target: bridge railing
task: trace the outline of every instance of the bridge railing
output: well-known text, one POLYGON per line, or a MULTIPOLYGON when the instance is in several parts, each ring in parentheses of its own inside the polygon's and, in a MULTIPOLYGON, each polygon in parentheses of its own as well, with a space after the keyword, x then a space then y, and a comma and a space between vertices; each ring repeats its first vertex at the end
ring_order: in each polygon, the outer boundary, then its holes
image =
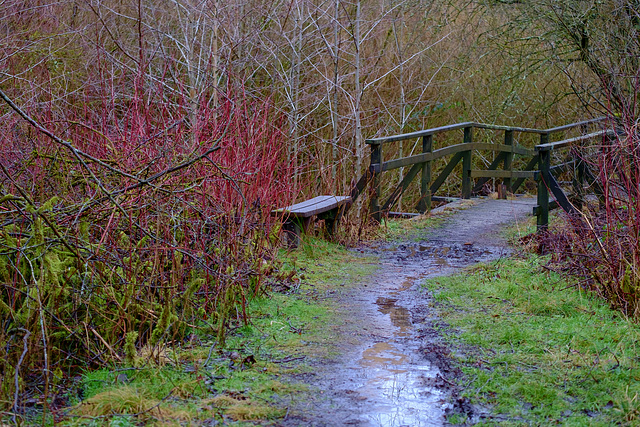
POLYGON ((471 122, 461 123, 404 134, 365 140, 371 149, 370 166, 350 195, 355 199, 371 181, 370 216, 379 222, 383 214, 388 213, 415 178, 420 174, 420 195, 417 210, 422 213, 430 210, 434 196, 458 164, 462 161, 462 172, 461 197, 466 199, 479 190, 490 178, 501 179, 506 189, 515 193, 526 179, 538 179, 538 205, 534 212, 538 217, 538 227, 547 227, 550 191, 565 209, 570 203, 557 194, 560 187, 553 180, 553 173, 577 164, 581 180, 586 175, 584 163, 580 163, 574 155, 559 164, 551 165, 551 153, 604 135, 603 131, 550 143, 551 138, 576 129, 584 134, 589 126, 602 122, 604 117, 547 129, 501 126, 471 122), (383 161, 383 149, 386 143, 421 140, 423 151, 419 154, 383 161), (382 173, 411 166, 385 202, 380 204, 382 173), (434 136, 463 129, 462 142, 433 150, 434 136), (504 143, 474 142, 475 129, 504 132, 504 143), (474 169, 472 156, 475 151, 492 151, 496 153, 493 160, 487 167, 474 169), (533 150, 516 143, 514 137, 516 133, 536 135, 540 142, 533 150), (448 156, 452 156, 437 177, 433 178, 433 162, 448 156), (524 161, 518 162, 519 168, 514 168, 514 155, 522 156, 524 161))
POLYGON ((601 203, 603 202, 603 190, 601 184, 588 167, 586 160, 596 154, 596 150, 608 145, 607 141, 617 135, 612 129, 602 129, 598 131, 555 142, 549 142, 535 146, 538 159, 539 168, 534 177, 538 183, 537 201, 538 203, 533 212, 537 217, 537 225, 539 231, 546 228, 548 224, 549 210, 559 206, 568 213, 577 217, 579 213, 578 209, 584 205, 587 189, 596 195, 601 203), (571 191, 564 191, 558 178, 564 174, 571 178, 571 191), (600 145, 591 145, 593 141, 605 142, 600 145), (549 199, 552 194, 555 200, 549 199))

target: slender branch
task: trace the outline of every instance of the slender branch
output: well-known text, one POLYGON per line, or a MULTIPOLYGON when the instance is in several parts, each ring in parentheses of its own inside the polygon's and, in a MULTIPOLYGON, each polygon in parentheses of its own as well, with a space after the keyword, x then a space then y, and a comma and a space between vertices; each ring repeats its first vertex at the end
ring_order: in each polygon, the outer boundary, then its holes
POLYGON ((32 125, 37 130, 48 137, 55 142, 68 148, 77 158, 82 157, 90 160, 106 168, 111 171, 135 180, 139 180, 139 178, 113 167, 112 166, 97 158, 88 154, 81 150, 73 146, 72 142, 65 141, 57 136, 47 129, 45 128, 18 106, 4 93, 0 87, 0 96, 9 106, 12 109, 26 121, 32 125))
POLYGON ((12 421, 17 426, 16 414, 18 413, 19 385, 19 371, 21 366, 28 351, 28 339, 31 334, 29 330, 22 328, 18 329, 25 332, 23 339, 23 351, 15 367, 14 386, 14 400, 12 412, 13 412, 12 421))
POLYGON ((0 161, 0 167, 3 172, 16 188, 29 205, 33 206, 35 213, 43 219, 47 225, 53 232, 56 236, 68 250, 72 253, 79 259, 84 261, 84 259, 77 250, 66 241, 59 232, 53 223, 44 212, 41 212, 37 210, 34 202, 24 190, 13 179, 3 164, 0 161))

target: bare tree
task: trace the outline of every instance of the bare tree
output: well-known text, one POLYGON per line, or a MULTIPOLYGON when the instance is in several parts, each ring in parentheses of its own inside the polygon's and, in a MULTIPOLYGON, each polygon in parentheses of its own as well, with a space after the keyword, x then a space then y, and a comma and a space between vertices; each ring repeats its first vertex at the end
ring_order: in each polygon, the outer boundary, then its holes
POLYGON ((567 78, 573 92, 582 100, 585 107, 593 109, 596 114, 609 113, 638 116, 638 103, 637 96, 640 80, 640 4, 634 0, 581 1, 575 0, 559 2, 548 0, 529 0, 520 2, 496 1, 488 4, 486 11, 490 13, 498 12, 506 18, 507 25, 502 39, 510 50, 517 51, 524 45, 528 50, 530 67, 553 66, 567 78))

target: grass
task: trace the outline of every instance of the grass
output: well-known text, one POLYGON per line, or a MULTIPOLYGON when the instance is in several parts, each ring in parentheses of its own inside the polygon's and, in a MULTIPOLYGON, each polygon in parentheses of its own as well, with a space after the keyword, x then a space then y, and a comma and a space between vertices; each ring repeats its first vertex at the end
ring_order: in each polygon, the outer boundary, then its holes
POLYGON ((472 200, 461 200, 458 204, 450 207, 446 206, 441 210, 422 215, 409 219, 398 219, 392 218, 383 220, 382 226, 384 231, 383 236, 386 240, 393 241, 412 239, 416 239, 420 240, 424 239, 424 231, 430 229, 436 228, 444 223, 446 219, 459 210, 468 208, 475 202, 472 200))
POLYGON ((293 379, 296 375, 314 370, 310 363, 339 354, 338 337, 348 326, 341 316, 341 309, 325 297, 341 292, 358 283, 359 278, 367 275, 376 267, 373 261, 325 241, 308 236, 298 250, 280 253, 284 275, 293 270, 288 293, 272 293, 269 297, 255 299, 249 303, 250 324, 246 325, 239 321, 228 335, 225 348, 217 348, 214 334, 196 333, 190 342, 177 344, 163 350, 155 360, 143 356, 149 349, 140 350, 142 364, 136 368, 116 368, 87 371, 81 380, 80 389, 82 397, 67 413, 62 425, 92 426, 113 425, 123 426, 144 425, 199 425, 215 421, 235 425, 273 422, 287 414, 289 401, 304 399, 305 394, 315 393, 310 387, 293 379))
MULTIPOLYGON (((492 415, 481 422, 487 425, 543 425, 558 424, 576 426, 638 425, 640 421, 640 405, 638 401, 640 373, 638 346, 640 338, 640 327, 609 308, 605 303, 544 268, 544 259, 530 257, 505 260, 473 268, 459 275, 431 280, 425 284, 434 294, 434 305, 438 315, 449 325, 441 331, 454 347, 460 349, 456 357, 463 374, 461 395, 477 405, 487 408, 492 415)), ((453 424, 463 424, 469 420, 466 415, 455 414, 447 420, 453 424)))

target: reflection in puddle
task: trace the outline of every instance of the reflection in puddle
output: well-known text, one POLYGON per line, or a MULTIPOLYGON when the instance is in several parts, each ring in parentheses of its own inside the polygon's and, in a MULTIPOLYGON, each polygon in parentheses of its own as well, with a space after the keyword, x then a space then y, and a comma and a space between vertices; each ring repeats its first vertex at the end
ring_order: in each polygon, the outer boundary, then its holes
MULTIPOLYGON (((408 357, 404 354, 400 352, 388 342, 375 343, 373 346, 364 351, 360 365, 364 367, 378 367, 382 366, 386 367, 389 365, 402 365, 408 363, 408 357)), ((402 370, 398 372, 405 372, 402 370)))
POLYGON ((379 297, 375 303, 379 306, 378 310, 383 314, 388 314, 393 325, 400 330, 395 332, 395 336, 407 336, 407 330, 411 325, 410 315, 409 311, 404 307, 394 305, 398 301, 395 299, 383 297, 379 297))
POLYGON ((376 343, 364 350, 359 364, 367 380, 358 390, 361 396, 374 402, 375 406, 365 417, 370 425, 390 427, 401 426, 438 426, 443 424, 441 409, 442 392, 432 388, 425 388, 426 379, 435 377, 439 371, 424 360, 416 361, 415 349, 407 348, 401 343, 412 339, 412 324, 410 310, 398 304, 398 294, 410 288, 419 278, 406 278, 399 287, 376 299, 377 310, 390 319, 392 336, 388 340, 376 343))
POLYGON ((375 343, 364 348, 356 364, 358 375, 358 386, 354 387, 361 401, 367 401, 366 411, 359 413, 358 425, 368 425, 390 427, 413 426, 441 426, 445 424, 446 391, 432 385, 439 374, 438 368, 430 364, 418 350, 419 339, 413 324, 412 313, 407 307, 411 305, 405 295, 424 278, 453 272, 458 268, 498 257, 498 252, 488 248, 479 248, 470 243, 445 243, 432 241, 428 242, 402 244, 392 247, 385 273, 381 275, 381 282, 374 287, 379 290, 370 298, 376 309, 375 343))

